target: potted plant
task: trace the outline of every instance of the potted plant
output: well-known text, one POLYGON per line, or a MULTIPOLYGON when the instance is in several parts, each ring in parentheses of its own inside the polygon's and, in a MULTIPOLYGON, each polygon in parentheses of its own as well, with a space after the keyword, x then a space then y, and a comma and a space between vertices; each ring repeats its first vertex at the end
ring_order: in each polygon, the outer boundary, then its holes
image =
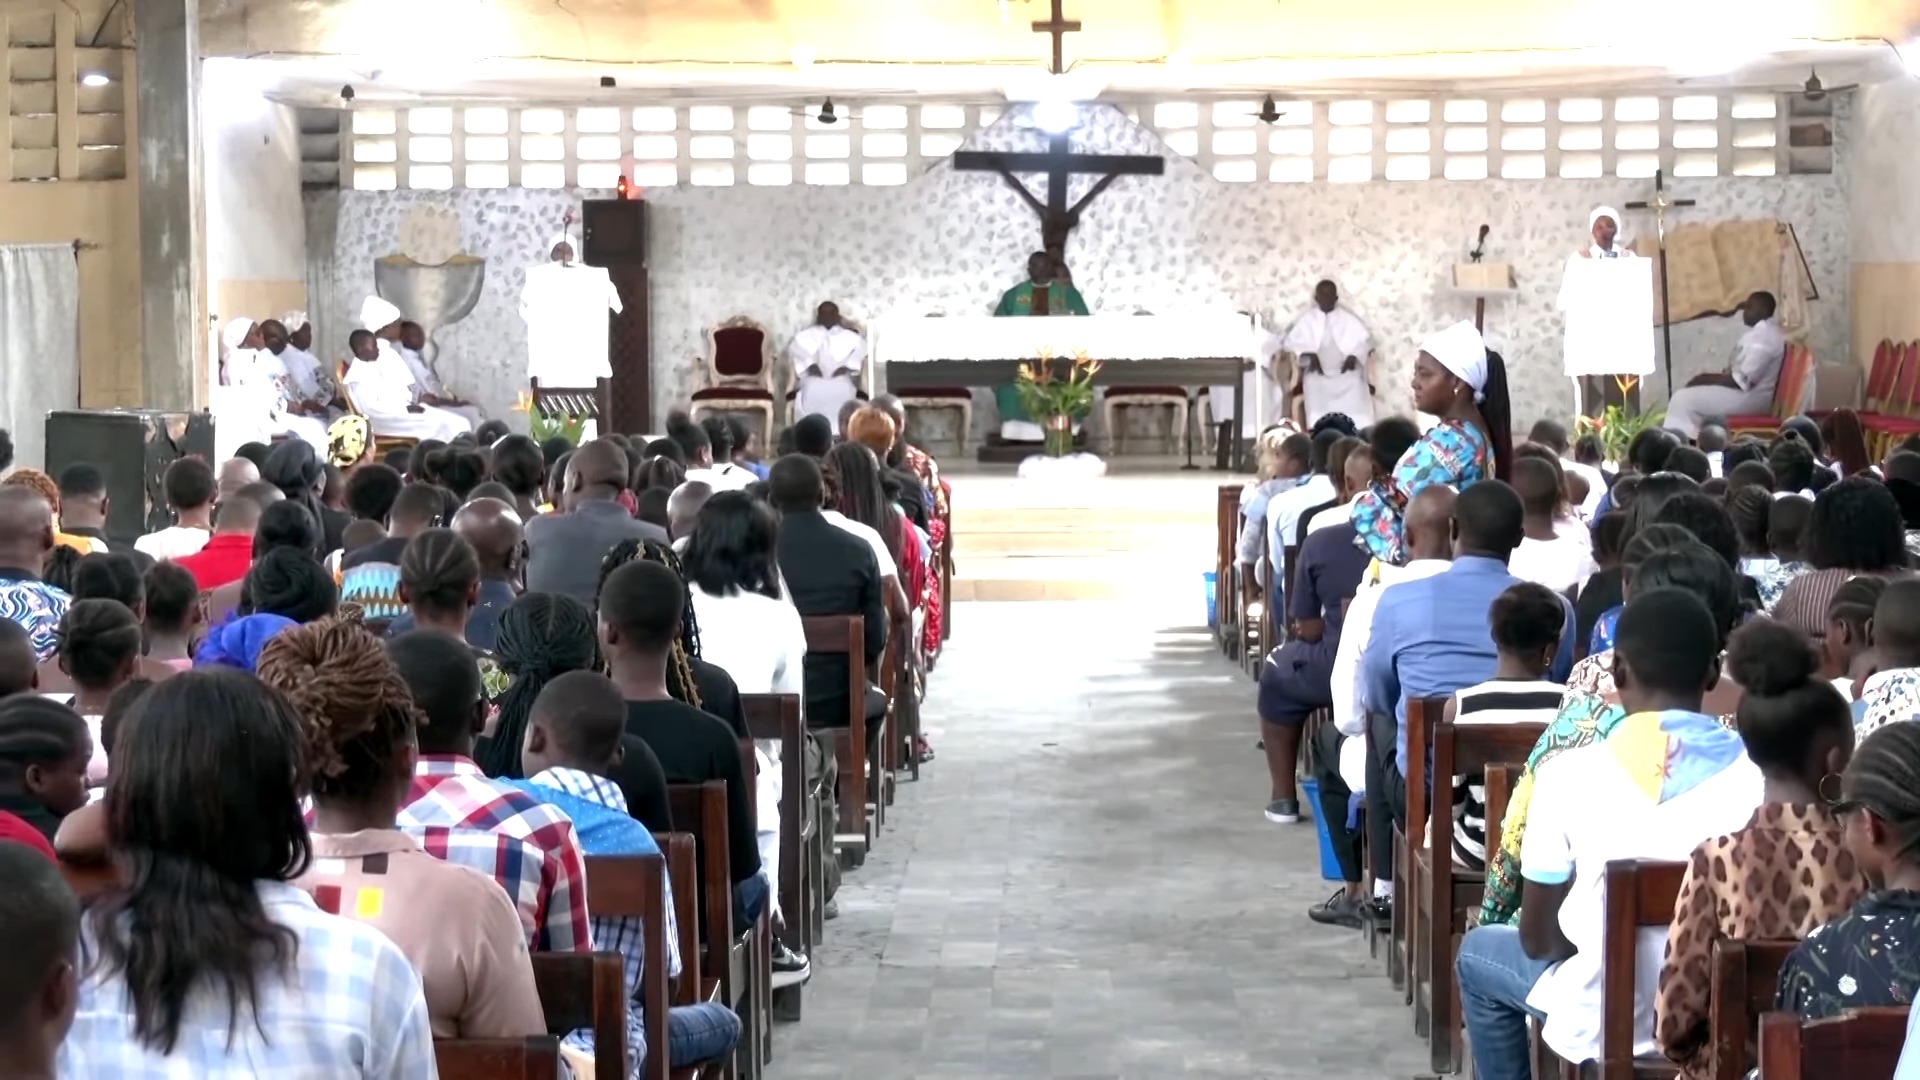
MULTIPOLYGON (((1631 409, 1624 405, 1607 405, 1599 417, 1580 416, 1576 421, 1577 435, 1596 434, 1602 444, 1604 460, 1616 464, 1625 460, 1628 446, 1633 439, 1644 430, 1661 426, 1664 421, 1664 412, 1659 410, 1642 411, 1631 409)), ((1639 382, 1636 376, 1614 376, 1624 401, 1639 382)))
POLYGON ((1043 350, 1037 358, 1024 364, 1018 374, 1016 386, 1023 407, 1032 418, 1043 426, 1045 435, 1044 450, 1048 457, 1063 457, 1072 452, 1074 421, 1090 412, 1094 397, 1093 379, 1100 369, 1100 362, 1090 359, 1084 351, 1075 351, 1063 377, 1056 376, 1054 359, 1050 351, 1043 350))

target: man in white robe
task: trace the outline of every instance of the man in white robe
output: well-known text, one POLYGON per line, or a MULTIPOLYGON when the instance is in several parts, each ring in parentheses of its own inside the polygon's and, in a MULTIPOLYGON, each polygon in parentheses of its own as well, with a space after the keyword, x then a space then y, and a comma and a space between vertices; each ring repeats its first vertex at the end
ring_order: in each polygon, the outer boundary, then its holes
POLYGON ((1312 304, 1300 315, 1281 339, 1281 351, 1292 353, 1301 372, 1306 422, 1309 427, 1327 413, 1341 413, 1351 418, 1357 428, 1371 426, 1374 414, 1373 392, 1367 380, 1366 362, 1371 336, 1358 318, 1339 304, 1337 286, 1330 280, 1321 280, 1315 287, 1312 304))
POLYGON ((369 349, 356 351, 356 358, 345 374, 344 385, 354 405, 365 418, 376 435, 448 440, 473 428, 463 417, 433 406, 420 404, 411 373, 394 346, 400 332, 401 313, 396 306, 377 296, 368 296, 361 307, 361 328, 374 335, 369 349))
POLYGON ((817 414, 827 418, 836 436, 840 434, 838 417, 843 406, 857 397, 859 372, 866 355, 866 344, 863 336, 843 325, 837 304, 830 301, 819 304, 816 314, 816 322, 795 334, 788 350, 789 362, 797 384, 796 410, 790 420, 817 414))
POLYGON ((527 268, 519 311, 527 325, 528 376, 551 388, 584 388, 594 386, 598 378, 612 378, 608 353, 608 313, 621 314, 623 305, 617 288, 604 268, 587 266, 577 260, 579 245, 570 234, 560 234, 550 245, 550 261, 527 268))
POLYGON ((233 403, 222 420, 249 430, 254 440, 263 441, 290 435, 308 443, 324 456, 328 442, 325 421, 297 414, 293 411, 291 381, 280 358, 267 348, 262 325, 242 316, 230 321, 222 331, 222 340, 228 350, 225 368, 228 393, 223 395, 233 403))
POLYGON ((408 320, 401 323, 401 331, 396 350, 407 367, 420 396, 420 403, 441 408, 459 415, 476 429, 485 419, 483 411, 478 407, 451 394, 423 355, 427 342, 426 332, 418 323, 408 320))
POLYGON ((1742 319, 1748 328, 1741 337, 1726 371, 1696 376, 1687 387, 1675 392, 1668 405, 1664 426, 1689 439, 1695 438, 1702 423, 1710 417, 1764 413, 1770 409, 1784 359, 1786 340, 1773 319, 1777 301, 1769 292, 1753 292, 1742 307, 1742 319))

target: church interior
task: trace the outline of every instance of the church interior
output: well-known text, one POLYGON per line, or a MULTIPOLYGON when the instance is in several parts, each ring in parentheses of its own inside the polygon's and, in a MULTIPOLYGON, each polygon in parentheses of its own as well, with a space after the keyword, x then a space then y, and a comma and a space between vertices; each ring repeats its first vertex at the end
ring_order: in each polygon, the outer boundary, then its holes
MULTIPOLYGON (((858 842, 808 804, 807 853, 846 867, 832 921, 805 911, 806 997, 754 999, 744 1051, 699 1076, 775 1080, 1403 1078, 1475 1073, 1448 948, 1473 922, 1329 933, 1301 915, 1339 884, 1309 786, 1323 713, 1290 734, 1303 786, 1269 803, 1266 660, 1300 633, 1280 586, 1300 548, 1242 519, 1283 444, 1262 434, 1286 417, 1309 429, 1299 357, 1275 353, 1327 281, 1360 329, 1371 422, 1414 415, 1427 341, 1464 319, 1503 360, 1515 444, 1540 420, 1579 430, 1563 278, 1605 209, 1624 251, 1654 263, 1653 371, 1617 388, 1648 413, 1740 362, 1750 293, 1765 291, 1787 355, 1807 357, 1797 411, 1897 412, 1871 448, 1920 432, 1920 343, 1900 368, 1908 401, 1888 397, 1900 343, 1920 338, 1920 0, 1367 0, 1321 7, 1271 0, 0 0, 0 418, 19 465, 57 470, 60 419, 137 409, 212 425, 201 453, 217 465, 264 429, 224 374, 249 325, 303 312, 321 368, 346 372, 381 297, 419 325, 445 401, 529 432, 534 280, 565 238, 618 286, 597 424, 642 446, 716 390, 748 388, 741 416, 768 465, 801 415, 795 341, 829 301, 865 342, 845 395, 909 397, 912 443, 939 458, 930 589, 946 617, 885 682, 913 723, 905 748, 888 715, 886 765, 852 750, 858 842), (1174 410, 1086 408, 1070 418, 1102 479, 1028 477, 1040 436, 1012 436, 989 378, 921 400, 898 370, 958 344, 1024 284, 1037 251, 1093 315, 1138 318, 1174 342, 1246 334, 1241 427, 1208 386, 1128 384, 1174 410), (718 360, 743 330, 754 334, 746 374, 718 360)), ((145 526, 171 523, 157 471, 145 481, 145 526)), ((1613 1056, 1596 1076, 1668 1076, 1613 1056)), ((759 986, 736 967, 712 994, 759 986)), ((1429 901, 1396 893, 1390 918, 1429 901)), ((599 349, 598 292, 585 321, 599 349)))

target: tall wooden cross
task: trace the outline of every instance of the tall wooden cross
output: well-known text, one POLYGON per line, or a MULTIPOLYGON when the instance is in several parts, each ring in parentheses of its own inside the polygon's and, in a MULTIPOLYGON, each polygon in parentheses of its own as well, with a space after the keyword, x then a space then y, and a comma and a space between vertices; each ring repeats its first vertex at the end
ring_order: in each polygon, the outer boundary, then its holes
MULTIPOLYGON (((1120 175, 1164 175, 1165 161, 1161 156, 1073 154, 1068 133, 1050 134, 1046 152, 959 151, 954 154, 954 168, 959 171, 990 171, 999 173, 1042 219, 1042 248, 1063 263, 1067 236, 1078 223, 1081 211, 1120 175), (1073 174, 1089 174, 1101 176, 1078 200, 1068 204, 1068 184, 1073 174), (1048 179, 1044 201, 1014 175, 1019 173, 1043 173, 1048 179)), ((1064 19, 1063 0, 1052 0, 1050 20, 1032 22, 1034 32, 1052 36, 1052 75, 1064 75, 1064 34, 1081 30, 1080 21, 1064 19)))
POLYGON ((1664 361, 1669 399, 1673 391, 1670 297, 1668 278, 1668 260, 1665 240, 1666 226, 1665 215, 1669 209, 1695 206, 1694 199, 1672 199, 1664 190, 1664 171, 1656 170, 1656 192, 1647 200, 1628 202, 1625 207, 1630 210, 1650 210, 1655 213, 1661 300, 1664 361))

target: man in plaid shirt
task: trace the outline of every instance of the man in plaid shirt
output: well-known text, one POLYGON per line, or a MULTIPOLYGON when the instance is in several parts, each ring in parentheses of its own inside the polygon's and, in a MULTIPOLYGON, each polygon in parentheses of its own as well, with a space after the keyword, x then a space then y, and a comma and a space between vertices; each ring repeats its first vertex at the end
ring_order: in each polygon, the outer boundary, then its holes
POLYGON ((586 906, 584 856, 570 819, 560 810, 507 783, 487 778, 471 758, 473 737, 483 727, 484 705, 478 668, 466 643, 434 631, 413 631, 389 642, 388 649, 423 717, 417 731, 420 753, 407 803, 399 810, 397 826, 434 856, 476 869, 498 880, 517 907, 534 951, 593 951, 586 906))
MULTIPOLYGON (((595 856, 658 855, 659 849, 646 827, 630 815, 624 793, 607 775, 622 762, 626 705, 618 688, 606 676, 577 670, 558 677, 541 691, 533 706, 521 757, 530 779, 515 782, 516 787, 563 807, 575 822, 584 847, 595 856)), ((669 1066, 678 1069, 725 1058, 737 1044, 742 1022, 732 1010, 716 1002, 669 1008, 667 1022, 669 1066)), ((621 954, 629 1000, 628 1031, 630 1078, 640 1077, 647 1057, 641 989, 645 958, 642 921, 635 917, 595 916, 594 937, 600 949, 621 954)), ((682 969, 670 879, 663 879, 669 975, 678 976, 682 969)), ((591 1030, 572 1032, 567 1044, 591 1052, 591 1030)))

